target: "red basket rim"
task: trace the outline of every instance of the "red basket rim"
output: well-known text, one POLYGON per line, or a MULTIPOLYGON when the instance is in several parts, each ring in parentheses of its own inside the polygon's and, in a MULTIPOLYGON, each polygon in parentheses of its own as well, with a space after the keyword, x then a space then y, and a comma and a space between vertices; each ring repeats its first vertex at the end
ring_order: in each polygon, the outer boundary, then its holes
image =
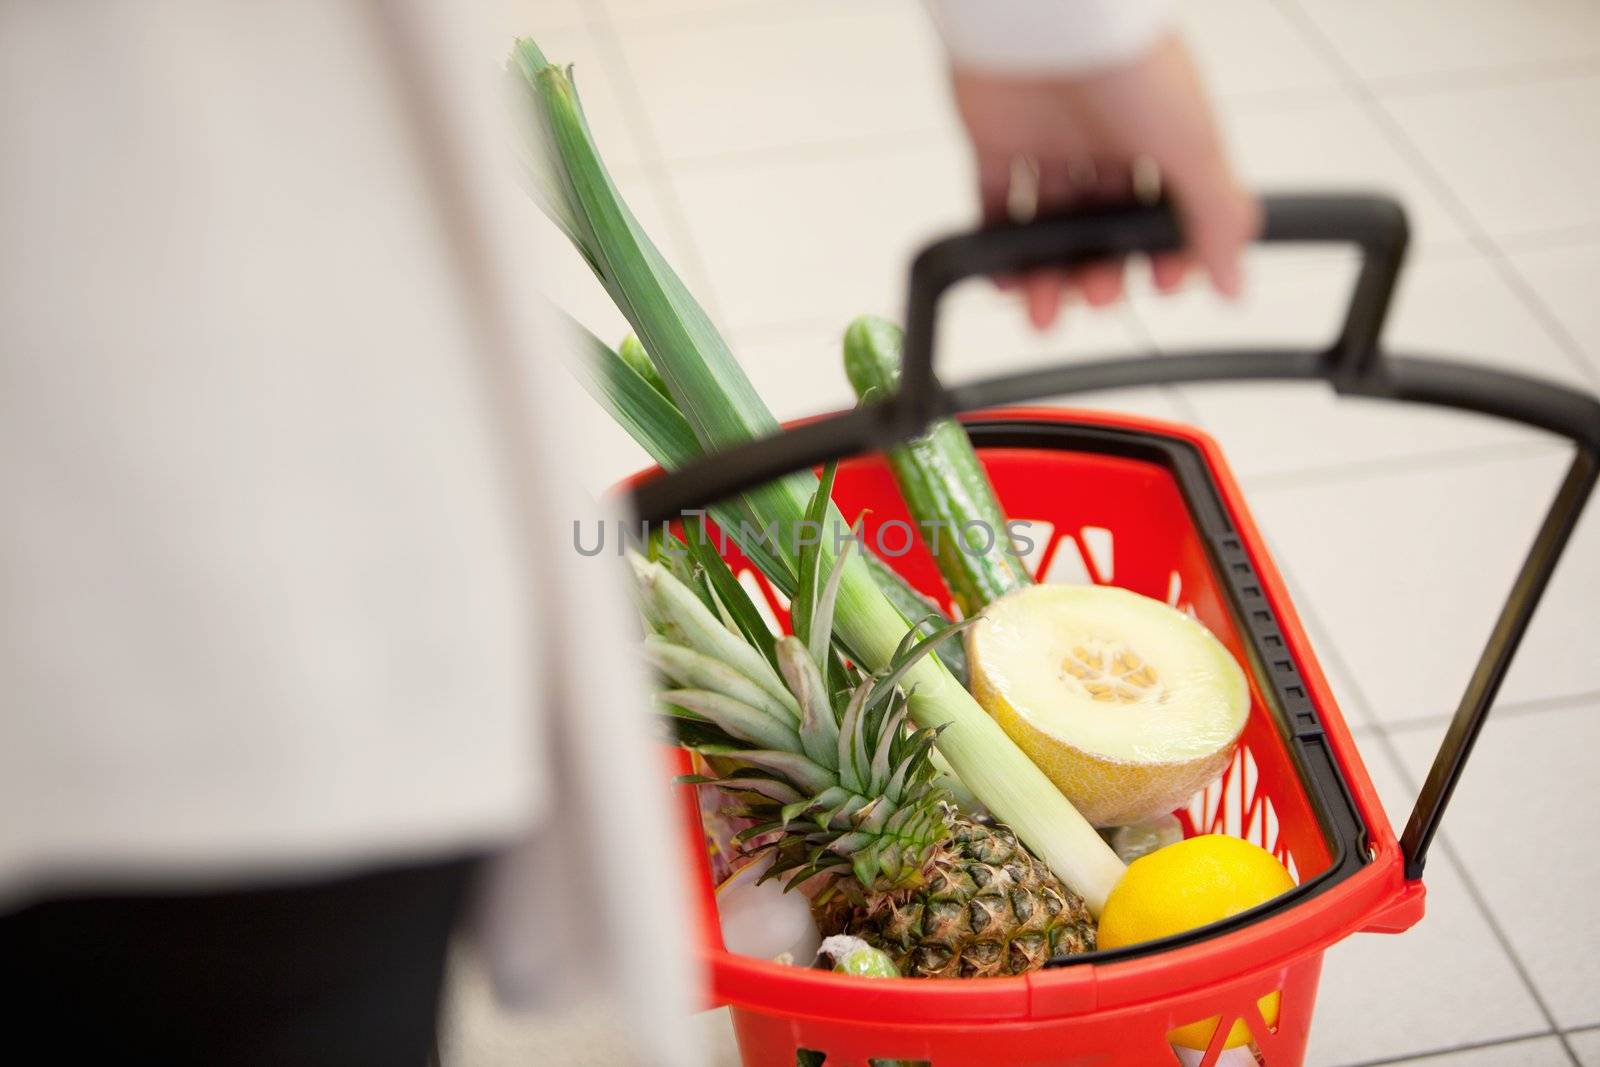
MULTIPOLYGON (((1025 421, 1122 429, 1169 438, 1192 446, 1202 458, 1230 520, 1237 529, 1321 720, 1327 740, 1369 833, 1367 864, 1322 892, 1233 931, 1153 955, 1042 970, 1018 977, 949 982, 918 979, 861 979, 740 956, 722 949, 713 902, 701 913, 701 957, 711 976, 710 1002, 795 1014, 926 1025, 944 1018, 963 1025, 976 1020, 1021 1020, 1121 1007, 1215 985, 1219 981, 1269 973, 1358 931, 1400 932, 1421 917, 1424 893, 1421 881, 1406 881, 1397 838, 1277 570, 1219 446, 1208 434, 1192 426, 1141 415, 1087 409, 1030 406, 976 411, 961 416, 962 422, 1025 421)), ((653 466, 624 480, 630 486, 661 473, 653 466)), ((786 428, 828 417, 820 415, 786 422, 786 428)))

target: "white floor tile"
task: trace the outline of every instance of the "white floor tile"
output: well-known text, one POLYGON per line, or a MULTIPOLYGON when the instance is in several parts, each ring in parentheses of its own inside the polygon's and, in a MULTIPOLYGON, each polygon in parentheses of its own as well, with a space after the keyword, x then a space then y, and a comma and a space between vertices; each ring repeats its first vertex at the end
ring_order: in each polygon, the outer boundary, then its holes
MULTIPOLYGON (((1338 397, 1322 383, 1233 383, 1181 387, 1207 429, 1220 440, 1235 470, 1245 478, 1534 440, 1543 435, 1482 416, 1375 400, 1338 397)), ((1491 264, 1484 259, 1419 255, 1404 272, 1386 333, 1387 345, 1395 351, 1481 362, 1518 372, 1582 384, 1586 378, 1491 264)), ((1231 305, 1198 286, 1170 299, 1138 298, 1135 311, 1158 346, 1169 351, 1189 347, 1290 343, 1312 347, 1330 342, 1342 319, 1353 275, 1351 264, 1331 261, 1299 262, 1281 271, 1267 254, 1254 258, 1247 299, 1231 305)))
POLYGON ((1600 1029, 1592 1029, 1566 1035, 1568 1042, 1577 1056, 1582 1067, 1600 1067, 1600 1029))
POLYGON ((1600 56, 1600 10, 1584 0, 1527 0, 1512 4, 1491 0, 1295 0, 1353 69, 1367 79, 1386 79, 1451 72, 1484 71, 1508 67, 1521 67, 1600 56))
POLYGON ((801 322, 837 322, 840 328, 858 313, 902 315, 906 274, 912 253, 931 237, 972 224, 976 215, 970 165, 964 149, 953 139, 936 138, 920 145, 846 156, 677 167, 672 179, 727 323, 735 330, 801 322))
MULTIPOLYGON (((1600 701, 1566 709, 1535 712, 1488 721, 1446 814, 1444 831, 1562 1028, 1600 1024, 1600 959, 1593 950, 1600 941, 1600 901, 1594 892, 1591 844, 1600 837, 1600 810, 1594 806, 1594 754, 1600 746, 1600 701)), ((1420 782, 1435 752, 1433 731, 1398 731, 1394 738, 1413 777, 1420 782)))
POLYGON ((791 0, 600 0, 613 22, 624 31, 660 24, 713 19, 719 17, 757 13, 781 17, 794 6, 791 0))
MULTIPOLYGON (((951 387, 1007 374, 1051 368, 1086 359, 1110 358, 1146 353, 1149 349, 1125 304, 1097 310, 1078 303, 1067 308, 1052 330, 1039 332, 1029 324, 1018 298, 995 290, 986 280, 972 279, 950 292, 942 306, 936 365, 942 380, 951 387)), ((1168 388, 1139 388, 1040 398, 1032 402, 1089 409, 1122 411, 1177 422, 1192 422, 1192 417, 1168 388)))
MULTIPOLYGON (((1417 926, 1401 935, 1358 934, 1332 947, 1326 955, 1307 1057, 1309 1065, 1349 1064, 1533 1032, 1546 1026, 1535 1004, 1451 865, 1442 859, 1428 871, 1427 914, 1417 926)), ((1382 753, 1368 748, 1366 761, 1374 782, 1390 812, 1404 814, 1410 803, 1409 791, 1382 753)))
POLYGON ((953 126, 942 57, 924 12, 908 0, 815 10, 803 5, 788 5, 781 17, 690 19, 622 34, 623 47, 664 156, 672 160, 774 149, 790 154, 795 148, 930 131, 953 126))
POLYGON ((1320 54, 1312 48, 1282 8, 1270 0, 1214 0, 1204 5, 1179 5, 1179 22, 1213 94, 1222 97, 1332 90, 1337 84, 1337 76, 1320 54))
MULTIPOLYGON (((1129 351, 1136 345, 1130 330, 1115 314, 1085 315, 1050 337, 1065 335, 1072 347, 1058 349, 1031 334, 1020 309, 1005 299, 964 299, 960 310, 953 309, 938 368, 942 379, 953 386, 973 378, 1058 363, 1085 352, 1129 351)), ((749 329, 732 335, 733 350, 779 418, 794 418, 852 407, 857 401, 842 369, 842 335, 847 321, 749 329)), ((1119 390, 1051 401, 1089 409, 1128 411, 1170 421, 1184 421, 1184 411, 1161 390, 1119 390)))
POLYGON ((1503 1067, 1514 1064, 1518 1067, 1570 1067, 1571 1062, 1557 1037, 1541 1037, 1532 1039, 1397 1062, 1388 1067, 1503 1067))
MULTIPOLYGON (((1380 191, 1396 196, 1407 209, 1411 222, 1413 247, 1463 245, 1467 238, 1454 216, 1413 164, 1395 147, 1387 132, 1353 100, 1343 98, 1305 102, 1292 100, 1280 109, 1265 111, 1252 108, 1233 114, 1224 100, 1224 130, 1235 156, 1235 164, 1248 185, 1264 191, 1380 191)), ((1195 17, 1205 17, 1204 7, 1195 17)))
POLYGON ((638 1062, 624 1041, 615 1016, 596 1005, 586 1005, 558 1013, 515 1013, 504 1010, 496 1000, 484 970, 470 952, 459 950, 453 953, 443 998, 438 1036, 442 1067, 526 1067, 533 1064, 567 1067, 627 1067, 638 1062))
MULTIPOLYGON (((1301 608, 1317 616, 1380 723, 1452 713, 1566 461, 1564 453, 1553 451, 1520 458, 1440 465, 1323 484, 1253 490, 1251 508, 1272 539, 1279 564, 1292 573, 1307 597, 1301 608)), ((1600 509, 1590 509, 1536 616, 1500 695, 1503 703, 1600 691, 1600 662, 1589 651, 1600 579, 1600 509)))
POLYGON ((544 34, 584 27, 587 23, 584 8, 584 0, 495 0, 493 8, 496 21, 507 28, 508 32, 536 37, 543 48, 544 34))
POLYGON ((737 359, 748 372, 761 396, 780 419, 787 420, 846 409, 855 406, 855 398, 842 366, 842 337, 848 320, 832 322, 758 328, 735 332, 730 337, 730 344, 737 359))
POLYGON ((725 1008, 703 1013, 697 1019, 699 1032, 708 1057, 707 1067, 743 1067, 728 1012, 725 1008))
POLYGON ((936 365, 943 380, 951 386, 997 375, 1046 368, 1079 359, 1144 353, 1148 349, 1125 303, 1097 310, 1080 303, 1070 303, 1052 327, 1045 331, 1036 330, 1028 321, 1020 296, 996 289, 987 279, 971 278, 947 291, 940 304, 936 365))
POLYGON ((1485 230, 1495 235, 1584 225, 1600 221, 1600 200, 1594 196, 1593 176, 1600 167, 1600 138, 1596 137, 1596 104, 1600 99, 1600 75, 1587 75, 1387 98, 1382 103, 1485 230))
POLYGON ((1563 327, 1583 350, 1590 362, 1594 373, 1600 376, 1600 301, 1595 301, 1595 284, 1600 275, 1600 244, 1512 252, 1508 258, 1563 327))

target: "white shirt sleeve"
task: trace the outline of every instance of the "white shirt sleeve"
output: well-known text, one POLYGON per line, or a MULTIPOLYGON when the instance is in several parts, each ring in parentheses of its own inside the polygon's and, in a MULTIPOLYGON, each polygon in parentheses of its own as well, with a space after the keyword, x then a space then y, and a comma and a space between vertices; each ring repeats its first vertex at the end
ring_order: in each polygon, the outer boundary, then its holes
POLYGON ((1069 73, 1114 66, 1146 51, 1171 25, 1174 5, 1168 0, 924 0, 954 63, 960 67, 1008 73, 1069 73))

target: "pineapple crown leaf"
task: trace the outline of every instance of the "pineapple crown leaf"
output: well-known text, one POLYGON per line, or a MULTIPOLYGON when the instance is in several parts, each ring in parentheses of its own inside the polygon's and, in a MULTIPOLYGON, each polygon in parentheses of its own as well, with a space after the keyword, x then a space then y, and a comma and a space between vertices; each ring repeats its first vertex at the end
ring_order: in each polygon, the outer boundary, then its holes
POLYGON ((686 710, 701 719, 712 723, 734 738, 769 749, 789 751, 800 748, 799 738, 793 727, 768 713, 721 693, 697 689, 670 689, 657 694, 658 701, 668 713, 676 715, 680 710, 686 710))
POLYGON ((778 665, 775 652, 776 637, 766 619, 759 611, 749 593, 719 553, 713 549, 702 518, 693 515, 685 520, 686 545, 724 609, 725 616, 730 617, 736 628, 751 646, 757 648, 775 669, 778 665))
POLYGON ((798 719, 799 706, 777 672, 761 653, 728 627, 684 582, 662 565, 630 551, 628 556, 647 617, 658 623, 658 630, 666 626, 669 638, 738 672, 772 696, 798 719))
POLYGON ((903 726, 909 713, 909 705, 903 698, 889 713, 870 762, 869 790, 881 796, 884 792, 891 777, 893 752, 903 737, 903 726))
POLYGON ((796 638, 786 637, 777 642, 777 655, 780 671, 801 705, 799 736, 804 750, 811 759, 832 769, 837 769, 837 750, 839 726, 820 671, 805 646, 796 638))
POLYGON ((794 633, 812 656, 822 676, 825 691, 831 689, 831 679, 837 677, 852 685, 853 681, 843 659, 834 647, 837 637, 833 631, 833 615, 838 593, 855 537, 844 539, 826 576, 823 572, 825 556, 823 548, 824 523, 828 520, 837 463, 825 465, 817 487, 808 501, 801 526, 796 528, 815 534, 803 544, 796 544, 799 580, 790 608, 794 633))
POLYGON ((644 640, 645 658, 658 672, 676 686, 688 689, 709 690, 738 701, 768 715, 778 722, 793 726, 797 720, 785 704, 735 669, 722 662, 688 647, 674 643, 658 634, 650 634, 644 640))
POLYGON ((812 647, 811 636, 815 627, 830 635, 832 618, 817 619, 816 613, 824 580, 822 573, 822 520, 826 517, 837 468, 837 463, 829 463, 824 467, 817 487, 807 504, 801 529, 815 532, 816 536, 797 548, 799 584, 791 603, 791 617, 794 633, 808 649, 812 647))
MULTIPOLYGON (((727 790, 737 800, 725 811, 752 822, 733 839, 743 853, 772 855, 769 873, 793 886, 819 876, 859 883, 860 890, 883 891, 916 884, 934 849, 949 836, 943 789, 935 783, 931 752, 937 729, 908 729, 909 700, 900 683, 920 659, 963 626, 946 626, 927 636, 911 631, 881 677, 847 666, 829 646, 820 659, 799 635, 775 638, 769 660, 718 607, 720 592, 715 563, 697 572, 712 575, 709 599, 696 593, 675 569, 641 557, 632 559, 642 607, 662 624, 645 642, 645 655, 665 681, 656 701, 684 746, 699 751, 722 776, 698 775, 687 780, 727 790), (847 685, 830 693, 829 678, 847 685)), ((824 583, 806 608, 795 612, 826 635, 832 611, 824 583)))
POLYGON ((844 541, 822 588, 812 611, 812 624, 807 646, 812 657, 826 680, 832 655, 832 621, 838 594, 847 563, 856 540, 852 538, 844 541))
POLYGON ((842 784, 853 791, 860 792, 865 786, 866 780, 861 771, 866 761, 864 749, 865 745, 862 719, 864 707, 872 693, 872 686, 864 683, 851 694, 841 716, 836 749, 837 753, 836 767, 842 784))
POLYGON ((692 591, 712 613, 720 614, 718 605, 709 585, 703 568, 690 556, 688 547, 683 540, 664 527, 658 527, 650 532, 645 544, 645 558, 661 566, 692 591))
POLYGON ((947 624, 925 637, 921 637, 915 628, 909 630, 886 671, 875 680, 868 701, 869 709, 878 707, 896 691, 901 681, 922 658, 932 652, 938 645, 975 624, 978 620, 978 615, 958 622, 947 624))

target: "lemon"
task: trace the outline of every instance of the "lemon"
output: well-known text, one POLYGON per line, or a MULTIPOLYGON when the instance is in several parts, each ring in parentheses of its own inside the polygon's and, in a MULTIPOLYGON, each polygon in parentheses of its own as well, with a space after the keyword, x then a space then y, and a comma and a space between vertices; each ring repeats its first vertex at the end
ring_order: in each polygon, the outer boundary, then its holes
MULTIPOLYGON (((1108 897, 1097 930, 1097 948, 1111 949, 1178 934, 1231 916, 1270 900, 1294 887, 1293 877, 1270 852, 1242 839, 1221 835, 1201 835, 1164 847, 1133 862, 1108 897)), ((1192 1049, 1205 1050, 1219 1021, 1217 1017, 1176 1028, 1168 1034, 1170 1042, 1192 1049)), ((1257 1001, 1263 1019, 1270 1025, 1276 1022, 1280 994, 1275 992, 1257 1001)), ((1240 1019, 1231 1028, 1225 1047, 1236 1047, 1250 1040, 1248 1026, 1240 1019)))

